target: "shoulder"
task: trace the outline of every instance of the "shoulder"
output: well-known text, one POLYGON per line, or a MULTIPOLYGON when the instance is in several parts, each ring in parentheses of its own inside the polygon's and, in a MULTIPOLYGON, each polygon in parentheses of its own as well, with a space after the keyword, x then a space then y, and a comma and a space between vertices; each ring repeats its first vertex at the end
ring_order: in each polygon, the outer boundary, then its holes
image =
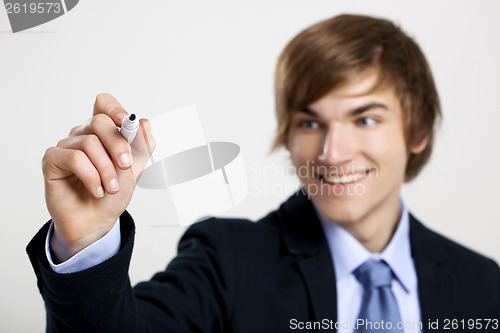
POLYGON ((486 285, 496 288, 500 295, 500 269, 498 265, 495 261, 444 236, 426 227, 414 217, 410 214, 412 251, 415 260, 424 260, 446 266, 452 275, 460 282, 464 284, 480 280, 486 285))
POLYGON ((257 241, 262 244, 268 242, 277 243, 278 238, 284 242, 293 241, 297 238, 306 243, 314 243, 318 241, 318 234, 322 234, 321 227, 311 203, 305 192, 299 189, 278 207, 261 218, 254 222, 247 219, 237 218, 225 218, 211 217, 203 221, 195 223, 188 228, 183 238, 193 236, 222 241, 227 240, 236 240, 243 243, 249 240, 253 241, 257 241), (309 223, 304 223, 304 221, 309 221, 309 223))
POLYGON ((498 269, 498 265, 491 259, 467 247, 456 242, 445 236, 430 229, 424 225, 410 214, 411 227, 412 232, 418 236, 421 243, 425 242, 427 248, 429 252, 438 251, 438 253, 434 252, 435 255, 445 255, 448 259, 459 262, 463 265, 467 264, 480 266, 489 269, 498 269))
POLYGON ((252 221, 248 219, 240 218, 229 218, 211 217, 199 222, 192 224, 186 231, 182 237, 180 243, 190 239, 194 238, 208 245, 232 244, 234 246, 240 246, 257 241, 261 244, 268 242, 272 242, 279 238, 279 229, 275 210, 264 217, 256 221, 252 221))

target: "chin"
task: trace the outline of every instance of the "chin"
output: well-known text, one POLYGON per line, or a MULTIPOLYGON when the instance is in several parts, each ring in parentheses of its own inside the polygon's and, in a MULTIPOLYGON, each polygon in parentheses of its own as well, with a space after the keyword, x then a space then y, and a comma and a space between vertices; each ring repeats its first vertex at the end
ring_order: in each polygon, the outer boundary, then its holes
POLYGON ((363 209, 361 204, 355 200, 346 200, 348 198, 343 198, 344 200, 337 200, 327 197, 321 197, 312 197, 312 200, 321 213, 326 219, 340 223, 353 223, 359 220, 363 214, 363 209))

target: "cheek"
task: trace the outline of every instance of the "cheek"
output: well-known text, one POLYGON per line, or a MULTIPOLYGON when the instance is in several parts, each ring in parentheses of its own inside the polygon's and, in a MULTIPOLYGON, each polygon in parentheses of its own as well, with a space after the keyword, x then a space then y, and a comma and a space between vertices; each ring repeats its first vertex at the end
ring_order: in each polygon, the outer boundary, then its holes
POLYGON ((400 151, 400 149, 405 147, 405 143, 402 131, 397 125, 395 120, 388 120, 377 128, 369 129, 356 129, 354 136, 358 144, 357 146, 360 150, 371 151, 378 154, 383 154, 390 153, 390 151, 395 150, 400 151))
POLYGON ((289 149, 291 157, 295 164, 302 164, 309 160, 314 160, 317 154, 315 149, 316 145, 314 138, 301 136, 292 137, 289 141, 289 149))
POLYGON ((299 166, 301 163, 300 164, 301 154, 301 149, 302 151, 301 145, 296 138, 292 135, 290 135, 287 141, 287 149, 289 152, 289 156, 292 163, 295 167, 299 166))
POLYGON ((292 142, 292 149, 291 153, 295 156, 297 156, 301 154, 302 146, 299 142, 292 142))
POLYGON ((384 132, 383 135, 374 135, 371 139, 365 143, 366 150, 365 151, 375 163, 389 170, 391 174, 396 173, 404 172, 407 156, 406 147, 403 134, 399 128, 395 128, 384 132))

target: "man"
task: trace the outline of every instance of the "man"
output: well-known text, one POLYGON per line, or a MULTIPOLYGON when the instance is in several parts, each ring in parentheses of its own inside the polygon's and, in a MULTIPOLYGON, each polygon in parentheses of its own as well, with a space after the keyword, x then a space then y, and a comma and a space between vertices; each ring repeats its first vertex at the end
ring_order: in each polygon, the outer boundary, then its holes
POLYGON ((275 211, 254 224, 247 220, 212 218, 191 226, 180 241, 178 256, 150 281, 131 288, 127 272, 133 245, 134 224, 126 209, 136 181, 154 145, 147 120, 141 120, 142 132, 131 148, 116 130, 126 112, 112 96, 100 95, 96 100, 93 118, 87 123, 73 129, 68 136, 46 152, 43 161, 47 205, 52 218, 28 244, 28 253, 38 278, 38 285, 47 307, 47 331, 114 332, 285 332, 290 330, 363 332, 378 331, 497 331, 500 314, 500 270, 497 264, 427 229, 409 213, 400 197, 400 185, 416 176, 430 156, 436 119, 440 116, 438 97, 427 61, 415 42, 389 21, 364 16, 342 15, 319 23, 303 31, 287 45, 278 62, 276 73, 276 101, 278 132, 274 147, 286 146, 303 186, 275 211))

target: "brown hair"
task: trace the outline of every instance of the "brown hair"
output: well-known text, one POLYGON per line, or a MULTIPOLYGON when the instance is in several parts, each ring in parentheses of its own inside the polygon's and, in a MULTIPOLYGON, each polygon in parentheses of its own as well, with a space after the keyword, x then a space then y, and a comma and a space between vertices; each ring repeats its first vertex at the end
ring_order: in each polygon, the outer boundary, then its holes
POLYGON ((409 154, 405 175, 406 182, 413 179, 427 162, 431 154, 433 144, 435 123, 441 116, 439 99, 430 68, 422 52, 416 42, 390 21, 366 16, 354 15, 340 15, 318 23, 304 30, 289 42, 280 56, 276 67, 275 82, 276 113, 278 123, 276 136, 271 150, 275 150, 285 144, 288 137, 292 112, 301 110, 339 86, 347 83, 365 70, 375 69, 379 72, 378 82, 374 88, 383 85, 393 86, 403 111, 403 127, 408 148, 428 139, 427 147, 419 154, 409 154))

